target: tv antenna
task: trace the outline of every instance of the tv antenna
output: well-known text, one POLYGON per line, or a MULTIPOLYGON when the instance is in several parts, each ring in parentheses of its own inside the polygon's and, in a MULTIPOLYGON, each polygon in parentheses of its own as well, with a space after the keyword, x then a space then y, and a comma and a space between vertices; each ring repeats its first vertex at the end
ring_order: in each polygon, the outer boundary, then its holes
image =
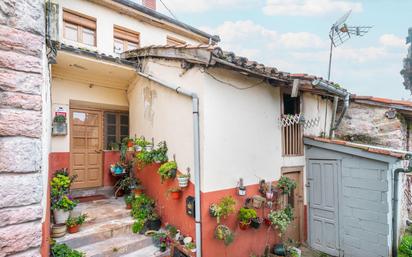
POLYGON ((331 67, 332 55, 333 48, 341 45, 348 40, 353 36, 363 37, 373 26, 349 26, 345 23, 351 14, 351 10, 350 10, 334 23, 331 28, 329 33, 330 43, 329 69, 328 70, 328 80, 330 80, 331 67))

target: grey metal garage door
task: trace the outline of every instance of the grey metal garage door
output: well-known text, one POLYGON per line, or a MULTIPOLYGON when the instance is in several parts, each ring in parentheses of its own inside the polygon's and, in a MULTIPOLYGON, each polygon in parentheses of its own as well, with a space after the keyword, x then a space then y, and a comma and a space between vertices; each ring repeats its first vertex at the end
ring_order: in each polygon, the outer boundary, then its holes
POLYGON ((318 250, 334 256, 339 256, 339 237, 338 214, 338 162, 329 160, 310 160, 308 169, 309 199, 309 242, 311 247, 318 250))

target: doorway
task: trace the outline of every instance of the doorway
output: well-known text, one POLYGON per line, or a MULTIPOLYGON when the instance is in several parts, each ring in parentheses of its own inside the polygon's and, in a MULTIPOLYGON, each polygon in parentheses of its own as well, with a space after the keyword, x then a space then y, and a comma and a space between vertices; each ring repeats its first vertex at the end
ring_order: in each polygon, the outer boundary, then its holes
POLYGON ((96 111, 77 109, 70 109, 70 170, 72 175, 78 176, 71 186, 75 189, 98 187, 103 185, 102 162, 102 111, 96 111))
POLYGON ((304 205, 303 198, 303 167, 299 166, 300 167, 282 167, 282 175, 291 179, 295 181, 297 185, 296 187, 288 198, 288 204, 293 208, 294 212, 294 219, 286 231, 285 238, 289 238, 297 242, 304 242, 304 208, 303 203, 304 205))

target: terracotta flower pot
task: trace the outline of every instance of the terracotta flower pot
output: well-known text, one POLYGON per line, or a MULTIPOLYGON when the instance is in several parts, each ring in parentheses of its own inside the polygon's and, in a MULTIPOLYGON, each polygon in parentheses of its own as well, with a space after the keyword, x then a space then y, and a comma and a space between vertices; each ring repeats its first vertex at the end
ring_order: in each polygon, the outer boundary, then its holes
POLYGON ((139 189, 134 189, 134 192, 135 196, 139 196, 139 195, 143 194, 143 189, 137 188, 139 189))
POLYGON ((132 210, 132 204, 131 203, 127 203, 126 205, 126 209, 130 210, 131 208, 132 210))
POLYGON ((171 197, 173 200, 177 200, 180 199, 181 193, 182 192, 179 191, 175 192, 171 192, 171 197))
POLYGON ((239 222, 239 228, 242 230, 247 230, 248 229, 251 222, 250 221, 247 223, 239 222))
POLYGON ((71 234, 79 232, 80 228, 80 225, 73 225, 75 226, 67 227, 68 234, 69 233, 71 234))
POLYGON ((128 148, 133 147, 134 144, 133 141, 128 141, 127 146, 128 148))

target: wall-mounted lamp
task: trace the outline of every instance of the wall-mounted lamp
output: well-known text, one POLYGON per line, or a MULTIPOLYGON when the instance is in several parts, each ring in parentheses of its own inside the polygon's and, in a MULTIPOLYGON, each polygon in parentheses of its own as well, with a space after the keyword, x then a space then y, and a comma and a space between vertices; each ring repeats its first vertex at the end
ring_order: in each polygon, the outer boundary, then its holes
POLYGON ((241 196, 245 196, 246 194, 246 188, 243 183, 243 178, 240 178, 238 184, 238 195, 241 196))

